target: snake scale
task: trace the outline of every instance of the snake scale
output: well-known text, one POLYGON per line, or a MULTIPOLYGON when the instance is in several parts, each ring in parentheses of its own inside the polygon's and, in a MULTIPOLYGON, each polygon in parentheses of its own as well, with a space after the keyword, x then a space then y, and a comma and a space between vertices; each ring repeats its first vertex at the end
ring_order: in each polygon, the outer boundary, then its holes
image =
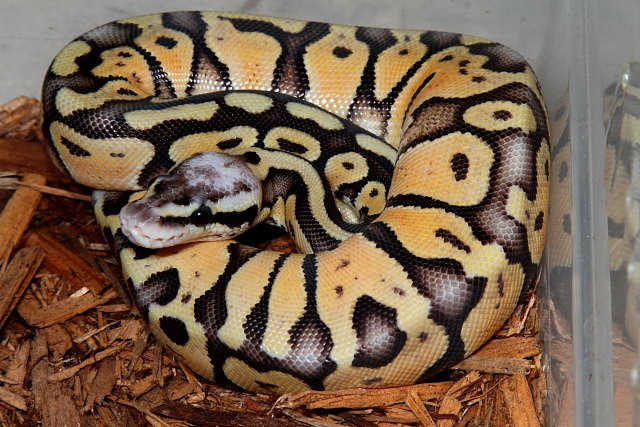
POLYGON ((122 265, 124 275, 155 336, 179 354, 201 376, 250 390, 276 394, 312 389, 327 390, 354 387, 380 387, 419 382, 455 364, 478 348, 502 325, 537 274, 545 240, 549 173, 548 123, 539 85, 526 60, 510 49, 482 38, 445 32, 379 29, 219 12, 172 12, 124 19, 92 29, 65 46, 50 65, 43 87, 44 131, 52 143, 55 158, 78 183, 97 189, 94 204, 97 218, 122 265), (291 232, 301 253, 290 254, 257 249, 230 238, 264 219, 291 232), (189 237, 203 229, 218 231, 222 241, 196 236, 174 241, 168 234, 156 238, 136 226, 155 221, 157 226, 186 229, 189 237), (120 220, 119 211, 142 215, 142 220, 120 220), (149 187, 147 194, 129 193, 149 187), (251 201, 238 201, 253 192, 251 201), (143 208, 132 201, 141 197, 143 208))

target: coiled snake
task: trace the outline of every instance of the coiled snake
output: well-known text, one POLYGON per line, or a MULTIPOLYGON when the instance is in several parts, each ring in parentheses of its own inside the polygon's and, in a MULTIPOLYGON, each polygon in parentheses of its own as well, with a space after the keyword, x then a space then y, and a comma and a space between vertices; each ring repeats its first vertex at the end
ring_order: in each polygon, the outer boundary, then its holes
POLYGON ((44 129, 59 160, 77 182, 96 189, 121 192, 94 192, 97 219, 120 259, 125 276, 155 335, 182 356, 197 373, 215 381, 229 381, 245 389, 273 393, 368 386, 377 387, 418 382, 458 362, 485 342, 504 322, 537 273, 545 238, 549 172, 548 124, 539 86, 526 60, 506 47, 480 38, 444 32, 377 29, 217 12, 178 12, 135 17, 100 26, 71 41, 54 59, 43 84, 44 129), (230 238, 264 218, 290 231, 302 253, 288 254, 251 248, 230 238), (121 228, 118 213, 133 197, 126 190, 150 189, 141 203, 129 205, 121 228), (206 239, 202 232, 216 232, 224 240, 184 243, 206 239))

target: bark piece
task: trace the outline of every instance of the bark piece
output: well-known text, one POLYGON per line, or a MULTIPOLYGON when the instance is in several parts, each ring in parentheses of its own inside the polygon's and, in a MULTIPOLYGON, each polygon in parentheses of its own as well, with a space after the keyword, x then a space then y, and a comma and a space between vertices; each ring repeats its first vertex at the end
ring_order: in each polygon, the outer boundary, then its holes
POLYGON ((45 267, 50 271, 61 275, 74 285, 73 289, 79 289, 83 287, 87 287, 97 294, 101 292, 107 285, 106 278, 103 273, 96 270, 65 245, 61 243, 53 236, 43 229, 39 229, 29 233, 25 239, 27 244, 40 246, 44 248, 47 256, 44 261, 45 267))
POLYGON ((508 378, 503 382, 502 391, 505 397, 505 401, 511 417, 514 427, 536 427, 540 425, 536 412, 533 400, 525 374, 517 374, 508 378))
POLYGON ((62 383, 50 383, 47 379, 54 370, 46 359, 48 352, 47 341, 43 330, 36 330, 36 336, 31 354, 31 359, 34 364, 31 374, 32 380, 32 388, 34 395, 36 405, 42 417, 42 425, 55 427, 60 426, 74 426, 81 425, 81 417, 77 406, 72 397, 72 391, 62 383))
MULTIPOLYGON (((20 186, 14 193, 7 203, 0 215, 0 265, 6 264, 5 261, 22 237, 35 213, 41 198, 41 192, 25 186, 20 186)), ((30 173, 25 175, 22 181, 28 184, 36 184, 43 185, 47 182, 42 175, 30 173)))
POLYGON ((4 271, 0 271, 0 328, 2 327, 24 293, 44 258, 44 251, 38 247, 24 248, 17 252, 4 271))
POLYGON ((308 391, 295 394, 283 395, 276 404, 277 407, 285 407, 292 408, 304 406, 310 409, 322 408, 326 409, 335 408, 365 408, 386 406, 397 403, 405 402, 407 396, 413 389, 422 400, 442 397, 454 383, 446 380, 445 382, 427 383, 403 387, 395 387, 383 389, 352 389, 333 392, 322 392, 308 391))

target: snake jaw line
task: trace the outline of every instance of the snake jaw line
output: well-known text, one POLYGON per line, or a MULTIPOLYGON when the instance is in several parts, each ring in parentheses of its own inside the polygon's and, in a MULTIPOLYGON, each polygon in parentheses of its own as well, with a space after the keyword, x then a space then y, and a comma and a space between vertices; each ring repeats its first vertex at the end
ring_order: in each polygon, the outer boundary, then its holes
POLYGON ((166 228, 158 227, 145 227, 140 224, 131 224, 128 220, 124 219, 122 222, 122 233, 135 245, 151 249, 158 249, 184 243, 184 233, 172 233, 166 237, 160 237, 164 230, 166 234, 166 228))

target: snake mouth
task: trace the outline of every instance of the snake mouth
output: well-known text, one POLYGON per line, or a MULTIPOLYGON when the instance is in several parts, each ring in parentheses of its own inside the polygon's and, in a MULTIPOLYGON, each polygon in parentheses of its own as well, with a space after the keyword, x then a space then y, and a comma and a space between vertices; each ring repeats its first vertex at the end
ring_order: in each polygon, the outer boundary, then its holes
POLYGON ((160 216, 155 214, 146 206, 141 206, 134 203, 126 206, 120 211, 120 227, 124 235, 135 245, 151 249, 158 249, 184 243, 188 241, 189 237, 183 226, 168 223, 160 216))
POLYGON ((158 249, 176 245, 187 242, 187 237, 184 232, 172 233, 168 233, 166 227, 160 227, 147 222, 144 227, 139 223, 131 223, 131 220, 127 218, 121 218, 121 229, 123 233, 133 244, 151 249, 158 249))

